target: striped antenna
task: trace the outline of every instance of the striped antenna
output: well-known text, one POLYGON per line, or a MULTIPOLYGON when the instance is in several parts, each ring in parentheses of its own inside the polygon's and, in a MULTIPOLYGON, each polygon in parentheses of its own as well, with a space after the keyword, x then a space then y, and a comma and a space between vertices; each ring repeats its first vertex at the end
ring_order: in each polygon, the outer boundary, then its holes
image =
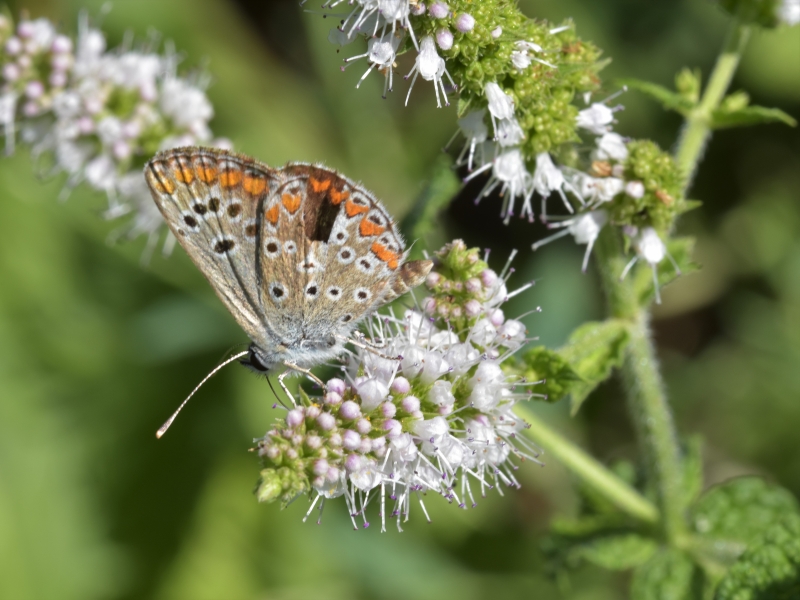
POLYGON ((180 412, 196 392, 201 388, 203 384, 223 368, 229 364, 249 354, 249 350, 246 350, 235 355, 226 360, 213 369, 194 389, 180 405, 172 415, 159 429, 155 435, 159 440, 166 432, 180 412))

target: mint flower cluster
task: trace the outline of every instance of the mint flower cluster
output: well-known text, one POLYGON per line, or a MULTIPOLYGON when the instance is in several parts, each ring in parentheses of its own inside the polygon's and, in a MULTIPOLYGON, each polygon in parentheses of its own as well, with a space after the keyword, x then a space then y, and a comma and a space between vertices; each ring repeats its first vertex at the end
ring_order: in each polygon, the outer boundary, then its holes
POLYGON ((526 424, 512 412, 516 403, 530 398, 532 383, 504 374, 503 363, 526 342, 524 324, 504 317, 502 306, 509 296, 505 283, 506 273, 495 274, 479 257, 477 250, 469 250, 458 240, 437 253, 438 263, 427 282, 431 295, 422 302, 424 309, 408 310, 399 318, 392 313, 374 316, 365 327, 373 340, 381 342, 380 349, 356 349, 340 378, 329 379, 321 397, 302 395, 300 404, 292 408, 256 444, 264 465, 256 493, 260 501, 279 500, 285 505, 306 492, 313 499, 306 517, 318 506, 320 514, 327 499, 343 496, 355 528, 369 526, 366 510, 371 501, 377 503, 383 531, 388 519, 394 519, 400 531, 416 501, 427 518, 428 514, 422 496, 430 491, 463 508, 476 505, 476 498, 490 490, 519 485, 514 473, 519 462, 536 461, 540 452, 520 434, 526 424))
POLYGON ((163 55, 144 45, 137 48, 128 43, 109 51, 104 34, 91 26, 85 14, 80 17, 76 39, 59 33, 51 21, 22 19, 15 24, 7 16, 0 16, 0 124, 4 130, 6 153, 13 153, 18 140, 29 146, 35 158, 48 157, 52 172, 66 172, 65 194, 82 182, 108 195, 108 218, 134 212, 131 234, 148 234, 155 243, 163 221, 148 192, 140 170, 145 161, 157 151, 172 147, 198 144, 227 145, 225 140, 213 140, 208 124, 214 111, 205 93, 206 78, 201 73, 189 78, 177 75, 178 57, 170 49, 163 55))
POLYGON ((467 0, 425 2, 410 0, 331 0, 322 6, 328 9, 348 7, 339 26, 330 31, 329 41, 343 46, 362 36, 367 39, 367 51, 346 59, 347 64, 365 59, 369 65, 358 85, 374 70, 385 74, 384 95, 393 88, 397 56, 408 51, 417 56, 406 78, 411 78, 406 103, 419 76, 433 83, 438 106, 445 106, 458 97, 458 127, 465 141, 456 164, 467 169, 466 181, 489 175, 475 202, 498 192, 502 200, 501 216, 506 224, 515 214, 532 222, 536 214, 559 232, 532 245, 535 250, 554 238, 570 235, 587 249, 583 263, 584 271, 593 245, 603 226, 614 225, 626 233, 636 261, 641 259, 654 269, 667 255, 665 241, 676 216, 687 208, 681 194, 682 176, 671 157, 650 141, 633 141, 614 131, 615 115, 624 107, 610 103, 620 94, 598 101, 591 100, 602 84, 598 74, 604 64, 596 47, 578 38, 570 21, 557 26, 525 18, 512 0, 487 0, 477 3, 467 0), (555 196, 559 215, 548 214, 548 198, 555 196))

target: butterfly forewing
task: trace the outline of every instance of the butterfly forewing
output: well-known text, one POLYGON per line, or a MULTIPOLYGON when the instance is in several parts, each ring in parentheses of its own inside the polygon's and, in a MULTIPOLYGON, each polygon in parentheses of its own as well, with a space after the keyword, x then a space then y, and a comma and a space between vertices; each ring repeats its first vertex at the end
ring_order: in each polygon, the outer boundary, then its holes
POLYGON ((144 169, 155 200, 174 234, 248 335, 273 361, 285 360, 309 367, 331 356, 333 336, 346 337, 358 321, 374 309, 422 282, 431 267, 431 261, 404 262, 404 245, 391 217, 377 200, 361 186, 324 167, 293 163, 281 169, 272 169, 252 159, 225 151, 196 148, 183 148, 159 153, 144 169))
POLYGON ((270 188, 278 188, 279 182, 273 170, 252 160, 229 153, 196 148, 183 148, 160 153, 148 165, 144 172, 155 200, 173 233, 248 335, 255 340, 263 339, 265 325, 261 299, 254 273, 257 237, 261 207, 270 193, 270 188))

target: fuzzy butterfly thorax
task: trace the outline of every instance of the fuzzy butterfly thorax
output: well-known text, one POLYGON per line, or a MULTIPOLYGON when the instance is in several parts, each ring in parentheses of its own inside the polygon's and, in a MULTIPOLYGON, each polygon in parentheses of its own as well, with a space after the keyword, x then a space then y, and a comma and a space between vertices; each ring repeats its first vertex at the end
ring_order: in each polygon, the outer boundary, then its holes
POLYGON ((246 365, 264 373, 287 363, 306 369, 337 356, 358 322, 371 312, 421 283, 432 267, 431 260, 405 261, 407 252, 393 219, 379 201, 360 185, 323 166, 295 163, 276 169, 243 155, 215 149, 188 147, 159 152, 145 167, 145 176, 154 199, 174 235, 253 342, 246 365))

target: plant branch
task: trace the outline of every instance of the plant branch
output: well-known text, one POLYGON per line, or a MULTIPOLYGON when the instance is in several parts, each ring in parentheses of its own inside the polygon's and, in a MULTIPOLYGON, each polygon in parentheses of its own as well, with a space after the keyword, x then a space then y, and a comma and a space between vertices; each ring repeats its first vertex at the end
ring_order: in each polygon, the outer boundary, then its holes
POLYGON ((600 493, 621 510, 633 517, 646 523, 655 524, 659 519, 658 509, 649 501, 623 480, 572 442, 555 431, 535 414, 528 406, 517 405, 516 411, 529 423, 530 427, 527 431, 533 441, 551 455, 588 485, 600 493))
POLYGON ((608 303, 610 316, 628 320, 631 338, 626 348, 621 372, 626 391, 629 410, 640 446, 643 450, 649 479, 656 489, 664 534, 669 540, 677 541, 685 531, 685 505, 682 487, 681 455, 671 413, 664 390, 649 326, 648 308, 640 306, 631 278, 624 281, 620 280, 624 260, 618 232, 611 228, 604 228, 598 240, 595 251, 608 303))
POLYGON ((701 100, 688 116, 678 142, 675 158, 684 175, 684 190, 689 187, 705 147, 711 134, 713 113, 718 108, 728 89, 750 35, 751 27, 738 18, 734 18, 729 32, 701 100))

